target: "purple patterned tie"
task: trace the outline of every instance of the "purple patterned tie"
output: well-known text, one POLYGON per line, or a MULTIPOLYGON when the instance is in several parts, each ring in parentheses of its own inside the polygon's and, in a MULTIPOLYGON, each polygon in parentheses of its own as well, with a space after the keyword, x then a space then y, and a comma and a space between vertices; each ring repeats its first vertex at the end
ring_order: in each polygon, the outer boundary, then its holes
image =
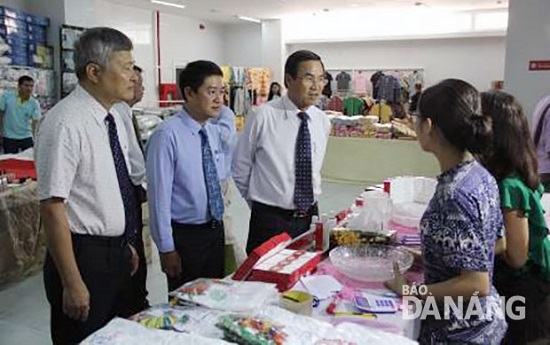
POLYGON ((298 133, 295 151, 295 179, 294 202, 299 211, 307 211, 312 205, 314 201, 312 177, 312 154, 310 133, 308 127, 308 114, 304 112, 300 112, 297 116, 301 119, 301 124, 298 133))
POLYGON ((124 235, 127 241, 131 244, 135 243, 137 232, 137 213, 135 196, 134 191, 134 187, 131 181, 125 159, 120 144, 118 136, 116 124, 113 115, 108 114, 105 119, 108 125, 109 141, 114 162, 122 200, 124 205, 125 217, 125 228, 124 235))

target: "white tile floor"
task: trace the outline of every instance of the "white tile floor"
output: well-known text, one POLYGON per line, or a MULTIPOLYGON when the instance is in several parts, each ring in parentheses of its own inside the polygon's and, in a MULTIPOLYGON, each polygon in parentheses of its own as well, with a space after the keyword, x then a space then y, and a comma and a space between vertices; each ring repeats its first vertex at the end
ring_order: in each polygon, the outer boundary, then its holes
MULTIPOLYGON (((49 327, 49 307, 44 292, 42 274, 38 274, 20 283, 0 292, 0 345, 35 345, 50 344, 49 327)), ((362 186, 350 184, 341 184, 325 182, 323 186, 323 194, 320 200, 321 212, 337 211, 347 207, 362 190, 362 186)), ((148 281, 149 299, 152 304, 164 302, 166 298, 166 280, 159 267, 158 256, 154 255, 152 264, 148 268, 148 281)), ((231 211, 233 216, 233 224, 239 240, 244 243, 246 239, 246 234, 248 229, 249 211, 248 207, 234 189, 231 211)))

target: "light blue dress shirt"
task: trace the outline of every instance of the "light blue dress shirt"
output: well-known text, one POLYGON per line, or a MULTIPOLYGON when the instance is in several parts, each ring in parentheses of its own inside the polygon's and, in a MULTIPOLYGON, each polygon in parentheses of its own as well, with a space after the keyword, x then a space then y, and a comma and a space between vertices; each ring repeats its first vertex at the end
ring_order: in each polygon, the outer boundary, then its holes
MULTIPOLYGON (((182 110, 176 115, 164 121, 149 139, 146 152, 147 157, 146 164, 151 235, 159 251, 163 253, 175 250, 172 234, 171 221, 186 224, 202 224, 210 221, 208 206, 207 193, 202 163, 201 140, 199 132, 202 127, 198 122, 191 118, 186 111, 182 110)), ((216 125, 208 121, 204 125, 218 172, 220 178, 227 175, 225 157, 228 153, 221 141, 222 126, 216 125)), ((223 112, 219 117, 228 116, 228 112, 223 112)))
POLYGON ((5 138, 21 140, 20 139, 32 138, 32 131, 31 120, 37 120, 41 118, 40 106, 37 100, 32 97, 24 102, 20 103, 17 91, 10 90, 0 96, 0 109, 4 114, 4 118, 3 123, 4 129, 3 133, 5 138))
POLYGON ((219 118, 211 119, 211 123, 220 127, 220 137, 222 150, 224 153, 224 173, 220 177, 221 180, 225 180, 231 177, 231 168, 233 153, 236 147, 237 139, 235 121, 235 113, 228 107, 223 105, 219 118))

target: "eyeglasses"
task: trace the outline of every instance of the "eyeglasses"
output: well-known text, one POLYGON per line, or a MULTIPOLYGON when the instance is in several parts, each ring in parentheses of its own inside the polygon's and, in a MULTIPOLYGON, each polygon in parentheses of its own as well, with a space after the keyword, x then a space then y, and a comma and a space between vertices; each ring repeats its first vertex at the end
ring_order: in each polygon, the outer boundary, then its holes
POLYGON ((300 77, 296 78, 299 79, 303 82, 302 83, 308 86, 313 86, 314 84, 316 85, 325 86, 328 82, 328 80, 324 77, 319 77, 317 78, 311 75, 308 75, 304 77, 300 77))

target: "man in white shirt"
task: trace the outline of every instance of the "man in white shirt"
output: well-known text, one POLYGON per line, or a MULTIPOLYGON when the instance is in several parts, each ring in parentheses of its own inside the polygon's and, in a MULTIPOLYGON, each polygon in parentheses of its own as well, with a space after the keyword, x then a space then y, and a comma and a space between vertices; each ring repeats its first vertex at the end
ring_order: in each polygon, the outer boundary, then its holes
POLYGON ((257 113, 248 119, 243 133, 239 140, 232 166, 233 178, 241 194, 248 202, 251 207, 251 215, 247 249, 248 253, 267 240, 280 233, 286 232, 295 238, 309 229, 312 216, 318 214, 317 199, 321 192, 321 171, 330 129, 330 122, 325 113, 314 106, 317 102, 326 83, 324 67, 320 57, 311 51, 300 50, 289 56, 285 64, 285 85, 288 91, 286 96, 263 105, 258 109, 257 113))
POLYGON ((133 113, 132 107, 143 99, 144 92, 142 70, 139 66, 134 65, 133 69, 135 74, 134 85, 134 93, 132 99, 117 103, 114 107, 121 115, 128 138, 128 145, 129 171, 130 177, 135 188, 138 226, 135 246, 136 251, 139 257, 139 266, 137 271, 132 277, 132 282, 131 286, 132 290, 130 308, 133 313, 138 313, 150 307, 149 303, 147 299, 148 292, 146 288, 147 274, 147 264, 145 256, 145 251, 142 232, 143 228, 143 223, 142 204, 147 201, 146 192, 143 186, 146 181, 145 162, 144 154, 137 120, 133 113))
POLYGON ((114 104, 133 96, 133 83, 135 76, 133 69, 132 42, 122 32, 109 28, 92 28, 84 32, 75 46, 74 61, 79 83, 75 90, 51 109, 42 120, 37 138, 36 155, 41 213, 44 224, 48 252, 44 266, 44 280, 46 295, 51 307, 51 336, 54 344, 76 344, 117 316, 127 317, 131 313, 128 309, 131 274, 138 268, 138 257, 132 245, 136 236, 135 198, 128 170, 128 139, 120 114, 112 108, 114 104))

